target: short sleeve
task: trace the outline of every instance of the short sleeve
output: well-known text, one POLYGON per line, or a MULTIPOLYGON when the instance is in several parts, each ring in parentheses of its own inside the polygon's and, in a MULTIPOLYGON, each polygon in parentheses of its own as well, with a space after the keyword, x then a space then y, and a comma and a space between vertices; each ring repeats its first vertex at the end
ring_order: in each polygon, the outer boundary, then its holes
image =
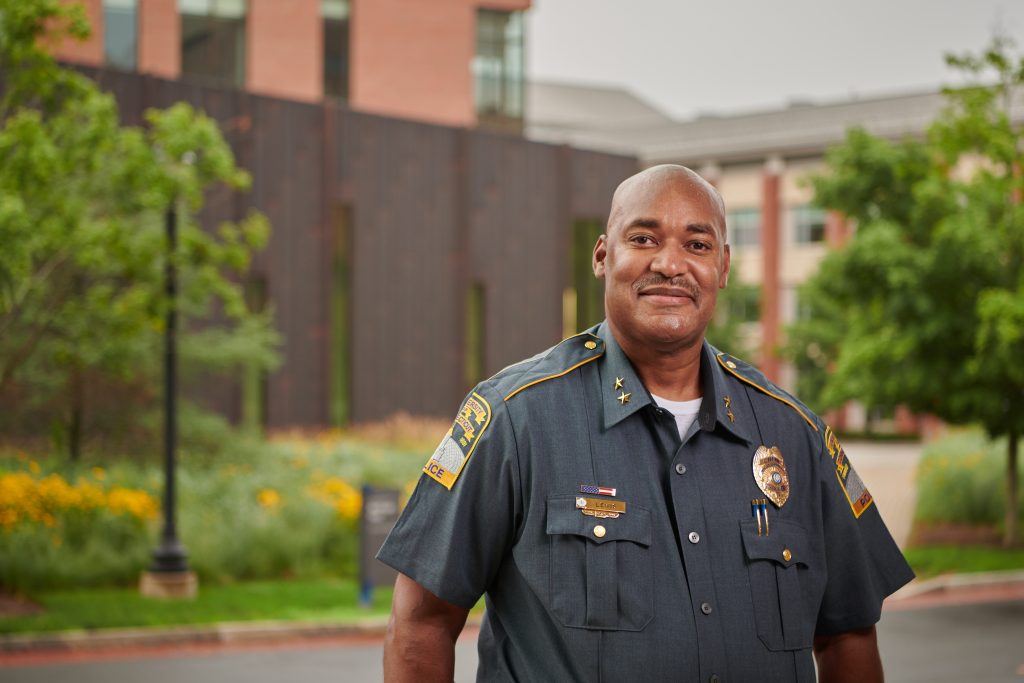
POLYGON ((464 400, 453 425, 427 463, 408 504, 377 555, 379 560, 408 576, 442 600, 470 609, 487 589, 505 558, 515 536, 520 497, 518 461, 511 423, 503 399, 485 385, 480 385, 464 400))
POLYGON ((825 591, 817 622, 816 633, 820 635, 834 634, 871 626, 879 620, 883 600, 912 579, 914 575, 883 521, 870 493, 853 468, 831 429, 826 427, 824 434, 821 474, 823 506, 823 529, 828 573, 825 591))

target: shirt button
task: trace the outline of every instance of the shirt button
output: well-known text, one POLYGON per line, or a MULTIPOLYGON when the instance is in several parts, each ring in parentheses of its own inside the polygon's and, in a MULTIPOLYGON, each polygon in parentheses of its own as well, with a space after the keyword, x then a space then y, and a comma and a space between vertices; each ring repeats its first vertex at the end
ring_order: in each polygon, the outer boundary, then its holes
POLYGON ((700 534, 694 531, 691 531, 688 536, 689 541, 694 544, 698 543, 700 540, 700 534))
POLYGON ((721 679, 718 675, 712 674, 709 679, 709 683, 720 683, 721 679))
POLYGON ((601 525, 596 525, 593 530, 593 534, 598 538, 602 538, 606 535, 606 531, 605 527, 601 525))
POLYGON ((680 463, 680 464, 675 465, 675 470, 677 474, 681 475, 685 473, 686 469, 685 465, 684 465, 680 463))
POLYGON ((701 610, 705 615, 709 615, 712 611, 712 607, 709 603, 705 602, 701 604, 701 610))

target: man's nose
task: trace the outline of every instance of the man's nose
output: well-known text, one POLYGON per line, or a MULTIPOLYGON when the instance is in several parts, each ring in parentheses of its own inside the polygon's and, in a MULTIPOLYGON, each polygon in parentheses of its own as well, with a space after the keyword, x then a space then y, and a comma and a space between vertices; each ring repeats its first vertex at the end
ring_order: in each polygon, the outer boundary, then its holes
POLYGON ((684 253, 677 247, 670 245, 664 245, 658 250, 653 259, 650 267, 652 271, 660 274, 667 278, 671 278, 685 273, 687 268, 687 264, 684 253))

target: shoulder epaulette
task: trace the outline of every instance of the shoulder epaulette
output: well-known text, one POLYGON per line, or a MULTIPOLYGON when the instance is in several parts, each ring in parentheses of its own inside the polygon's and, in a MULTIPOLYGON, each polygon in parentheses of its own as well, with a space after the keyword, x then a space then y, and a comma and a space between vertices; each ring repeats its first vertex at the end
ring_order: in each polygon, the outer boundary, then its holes
POLYGON ((816 432, 820 430, 812 412, 797 399, 770 381, 760 370, 746 362, 720 351, 716 351, 716 358, 723 369, 741 381, 757 389, 761 392, 789 406, 797 412, 816 432))
POLYGON ((539 383, 562 376, 583 365, 599 358, 604 354, 604 343, 599 337, 586 332, 568 338, 547 350, 533 357, 507 367, 488 380, 499 394, 507 401, 520 392, 539 383))

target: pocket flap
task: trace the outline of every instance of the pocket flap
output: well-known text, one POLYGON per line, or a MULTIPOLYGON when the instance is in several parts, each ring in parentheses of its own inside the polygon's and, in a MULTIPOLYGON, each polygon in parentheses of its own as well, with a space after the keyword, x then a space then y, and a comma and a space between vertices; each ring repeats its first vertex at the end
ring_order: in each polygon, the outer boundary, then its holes
POLYGON ((746 555, 749 560, 771 560, 787 567, 793 564, 801 564, 807 566, 809 548, 804 529, 796 523, 784 520, 773 521, 769 519, 769 533, 758 535, 758 528, 756 520, 740 520, 742 538, 746 555))
POLYGON ((649 510, 631 504, 627 505, 627 511, 616 518, 601 518, 585 515, 575 507, 575 496, 560 496, 547 499, 547 519, 546 532, 550 535, 565 534, 578 535, 598 544, 611 541, 631 541, 646 547, 651 544, 651 516, 649 510), (595 529, 599 526, 605 530, 602 536, 595 535, 595 529))

